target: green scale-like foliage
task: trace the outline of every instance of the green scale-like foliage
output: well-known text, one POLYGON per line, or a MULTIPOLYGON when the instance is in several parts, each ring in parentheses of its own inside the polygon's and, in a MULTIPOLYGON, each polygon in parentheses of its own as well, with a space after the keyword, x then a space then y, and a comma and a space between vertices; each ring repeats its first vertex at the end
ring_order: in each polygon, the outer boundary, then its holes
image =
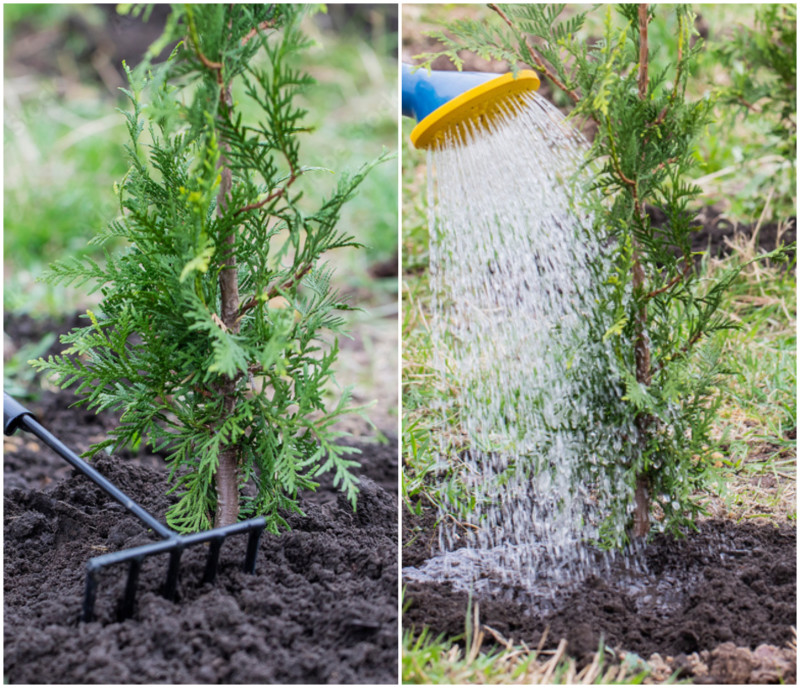
MULTIPOLYGON (((582 35, 587 12, 564 17, 564 5, 506 4, 489 6, 497 13, 488 20, 461 20, 431 34, 445 46, 441 52, 421 55, 427 68, 438 55, 447 55, 459 69, 463 62, 458 52, 467 49, 486 59, 509 61, 515 71, 522 62, 546 74, 561 97, 572 100, 571 121, 593 120, 596 132, 585 159, 592 183, 585 198, 594 219, 594 230, 602 244, 613 246, 611 274, 599 265, 594 267, 599 281, 605 282, 593 325, 611 320, 611 328, 593 327, 596 336, 612 343, 623 379, 613 379, 614 371, 601 371, 584 386, 609 413, 621 413, 637 423, 637 436, 625 437, 625 447, 614 464, 601 467, 608 475, 617 475, 622 465, 631 491, 641 475, 645 477, 649 492, 663 512, 661 528, 676 531, 683 525, 692 525, 700 506, 696 491, 710 478, 708 456, 712 447, 711 428, 726 371, 710 334, 736 326, 719 308, 723 296, 745 265, 720 272, 713 280, 702 278, 695 267, 690 235, 700 189, 688 179, 698 160, 697 141, 711 117, 712 98, 688 99, 687 84, 703 42, 694 35, 694 15, 688 6, 675 6, 679 60, 660 70, 651 65, 642 93, 640 55, 642 36, 637 4, 605 8, 604 37, 589 44, 582 35), (635 361, 639 345, 649 350, 648 381, 635 361), (667 219, 662 227, 653 227, 647 208, 658 208, 667 219), (636 263, 642 268, 643 282, 637 285, 634 276, 636 263)), ((608 515, 609 544, 619 545, 614 524, 630 515, 630 504, 619 503, 617 513, 608 515)), ((648 20, 661 10, 650 6, 648 20)), ((781 258, 780 250, 761 258, 781 258)), ((648 61, 658 47, 648 46, 648 61)), ((621 419, 610 417, 608 421, 616 426, 621 419)))
POLYGON ((348 392, 329 410, 322 395, 331 382, 338 349, 322 342, 325 331, 339 332, 344 322, 338 312, 349 308, 330 287, 331 272, 320 259, 330 249, 358 246, 353 237, 336 227, 342 205, 351 197, 373 163, 340 180, 336 191, 313 212, 302 211, 291 183, 312 169, 301 166, 298 140, 305 112, 295 104, 295 96, 314 82, 292 65, 309 43, 298 28, 302 10, 292 5, 200 5, 175 7, 164 36, 151 50, 154 55, 174 39, 182 39, 165 65, 149 70, 143 84, 130 74, 128 123, 130 170, 118 188, 121 216, 95 239, 101 243, 113 237, 125 239, 129 248, 107 255, 104 263, 68 259, 51 267, 50 281, 90 285, 103 296, 96 313, 88 312, 89 323, 62 338, 70 346, 59 356, 33 362, 38 369, 51 373, 62 387, 77 383, 76 392, 90 409, 122 412, 119 426, 91 451, 135 446, 145 440, 167 455, 172 488, 181 498, 168 514, 168 523, 182 532, 210 527, 216 502, 214 477, 222 450, 237 448, 241 482, 252 481, 258 486, 257 496, 243 505, 241 516, 266 514, 271 531, 284 524, 279 511, 296 509, 297 490, 315 488, 314 476, 328 470, 355 506, 358 480, 351 474, 353 450, 334 442, 342 434, 331 427, 340 416, 350 411, 348 392), (220 275, 233 252, 236 262, 240 305, 237 326, 221 321, 220 275), (257 118, 246 118, 237 103, 227 103, 225 89, 237 81, 257 118), (223 202, 219 199, 223 169, 231 171, 232 189, 223 202))

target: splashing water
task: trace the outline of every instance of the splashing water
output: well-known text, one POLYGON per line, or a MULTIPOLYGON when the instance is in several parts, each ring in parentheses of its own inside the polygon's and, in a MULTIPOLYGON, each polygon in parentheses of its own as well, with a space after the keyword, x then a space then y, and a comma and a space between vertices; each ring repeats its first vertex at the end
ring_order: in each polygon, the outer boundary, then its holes
POLYGON ((437 442, 442 467, 455 472, 440 529, 440 549, 444 552, 410 577, 452 580, 458 588, 502 585, 520 591, 553 589, 584 577, 606 557, 590 546, 602 537, 620 541, 625 527, 624 517, 609 521, 609 513, 630 514, 633 500, 622 439, 636 437, 635 424, 609 420, 628 417, 612 410, 622 403, 614 354, 602 335, 614 323, 595 307, 610 269, 608 241, 598 237, 583 197, 588 172, 582 169, 586 142, 542 96, 525 93, 522 107, 510 105, 492 124, 478 128, 467 122, 428 154, 433 363, 441 389, 441 406, 433 410, 442 423, 437 442))

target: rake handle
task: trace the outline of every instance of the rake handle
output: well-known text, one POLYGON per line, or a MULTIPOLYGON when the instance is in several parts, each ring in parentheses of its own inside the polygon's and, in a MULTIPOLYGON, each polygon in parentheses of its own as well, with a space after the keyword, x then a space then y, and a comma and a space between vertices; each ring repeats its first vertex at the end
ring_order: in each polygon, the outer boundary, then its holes
POLYGON ((66 446, 39 423, 31 412, 4 391, 4 434, 11 435, 20 429, 30 432, 52 449, 77 470, 86 476, 129 511, 162 537, 167 538, 177 537, 177 533, 163 524, 140 505, 131 499, 95 469, 66 446))

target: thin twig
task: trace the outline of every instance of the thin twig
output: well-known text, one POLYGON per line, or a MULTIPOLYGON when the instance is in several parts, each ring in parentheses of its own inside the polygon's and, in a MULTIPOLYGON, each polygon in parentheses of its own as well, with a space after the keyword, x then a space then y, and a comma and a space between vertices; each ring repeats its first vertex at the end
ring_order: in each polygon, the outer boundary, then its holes
POLYGON ((267 301, 279 295, 281 291, 285 291, 296 285, 312 268, 312 263, 306 263, 293 275, 279 285, 277 284, 272 286, 261 296, 258 295, 253 297, 247 302, 240 306, 237 322, 250 310, 256 306, 259 301, 267 301))
POLYGON ((658 164, 655 169, 660 170, 664 169, 669 165, 676 163, 679 159, 676 157, 672 157, 658 164))
MULTIPOLYGON (((623 173, 616 148, 615 142, 612 134, 609 135, 610 156, 616 172, 617 174, 624 183, 631 187, 634 198, 637 212, 639 208, 638 195, 636 189, 636 181, 629 178, 623 173)), ((605 123, 610 133, 612 129, 610 121, 607 117, 605 123)))
POLYGON ((288 180, 284 186, 276 190, 260 201, 251 203, 238 209, 234 213, 234 217, 242 213, 261 208, 270 202, 282 196, 298 177, 299 175, 292 171, 288 180))
POLYGON ((222 63, 214 62, 208 59, 202 52, 197 44, 195 44, 195 50, 198 57, 207 69, 213 70, 218 72, 218 78, 221 78, 221 71, 223 67, 222 63))
POLYGON ((681 80, 683 67, 683 53, 684 31, 684 22, 685 18, 679 12, 678 15, 679 26, 678 47, 676 74, 675 81, 670 97, 670 104, 674 103, 677 96, 677 91, 681 80))
POLYGON ((656 119, 647 128, 658 126, 663 122, 668 111, 669 106, 673 104, 677 96, 677 91, 681 80, 683 68, 682 57, 683 59, 683 42, 684 38, 683 27, 684 18, 680 14, 678 17, 679 25, 678 48, 676 75, 671 94, 669 100, 669 104, 664 106, 656 119))
POLYGON ((698 331, 684 344, 679 351, 668 360, 664 357, 655 368, 655 372, 658 372, 663 369, 668 362, 671 363, 684 357, 689 351, 699 340, 704 334, 702 331, 698 331))
POLYGON ((648 31, 647 26, 649 21, 648 12, 648 6, 645 2, 638 5, 640 43, 639 46, 638 91, 640 100, 646 100, 649 79, 648 78, 648 31))
POLYGON ((691 264, 684 255, 685 266, 683 271, 679 273, 666 285, 645 295, 644 298, 648 300, 672 288, 676 284, 687 277, 691 271, 691 264))
POLYGON ((735 100, 743 105, 749 110, 757 114, 761 114, 762 111, 753 104, 748 101, 740 96, 735 100))
POLYGON ((200 48, 199 37, 194 21, 191 9, 187 5, 187 20, 189 32, 189 36, 195 52, 197 56, 205 67, 215 73, 215 77, 220 89, 220 94, 219 98, 222 105, 226 107, 230 105, 230 99, 228 96, 228 89, 226 86, 223 75, 223 64, 220 62, 215 62, 206 57, 200 48))
POLYGON ((276 199, 283 195, 286 191, 296 180, 300 176, 301 172, 297 172, 290 156, 284 151, 283 151, 290 169, 290 174, 288 179, 284 186, 271 193, 263 200, 249 204, 239 209, 234 212, 234 217, 244 212, 261 208, 271 201, 276 199))
POLYGON ((250 30, 241 40, 241 45, 244 46, 254 37, 261 31, 267 29, 275 27, 275 20, 267 20, 262 22, 256 27, 250 30))
POLYGON ((562 82, 558 78, 539 55, 529 41, 527 36, 520 34, 507 15, 495 3, 491 3, 487 6, 499 15, 511 29, 521 37, 535 65, 541 69, 548 78, 557 86, 571 97, 576 104, 580 100, 580 96, 574 91, 570 89, 562 82))

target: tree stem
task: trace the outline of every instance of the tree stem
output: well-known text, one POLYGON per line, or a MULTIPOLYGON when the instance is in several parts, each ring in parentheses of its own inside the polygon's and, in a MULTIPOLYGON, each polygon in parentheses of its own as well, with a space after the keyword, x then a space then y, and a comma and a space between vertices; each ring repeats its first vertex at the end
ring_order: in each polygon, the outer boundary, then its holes
MULTIPOLYGON (((219 462, 215 477, 217 500, 217 508, 215 518, 215 527, 229 525, 238 521, 239 513, 239 447, 229 445, 220 451, 219 462)), ((228 251, 219 278, 221 305, 221 320, 228 331, 235 335, 239 330, 239 289, 235 248, 236 236, 234 228, 226 238, 228 251)), ((222 217, 227 208, 232 186, 232 175, 226 155, 230 152, 229 144, 222 142, 219 165, 221 182, 218 193, 217 214, 222 217)), ((218 392, 223 397, 224 418, 228 418, 235 411, 236 401, 235 393, 236 381, 232 379, 226 379, 218 385, 218 392)), ((230 102, 230 90, 226 87, 221 97, 225 103, 230 102)))

